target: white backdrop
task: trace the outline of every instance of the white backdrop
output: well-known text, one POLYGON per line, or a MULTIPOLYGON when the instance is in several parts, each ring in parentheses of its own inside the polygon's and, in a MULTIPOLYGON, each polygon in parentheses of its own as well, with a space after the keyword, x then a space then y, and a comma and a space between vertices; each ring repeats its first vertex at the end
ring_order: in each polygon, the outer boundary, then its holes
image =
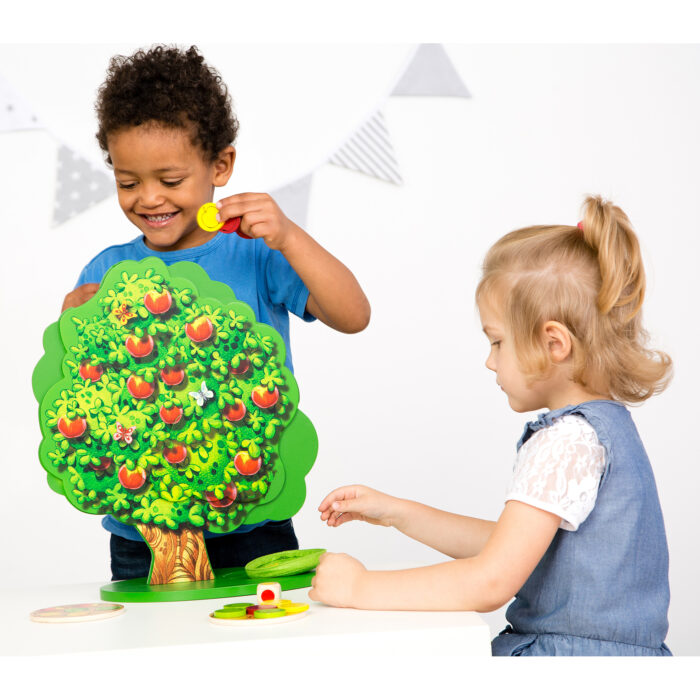
MULTIPOLYGON (((350 552, 374 568, 441 562, 442 557, 394 532, 356 523, 333 531, 321 526, 315 507, 332 487, 355 481, 476 517, 497 518, 522 424, 533 416, 513 414, 484 364, 487 349, 472 302, 480 262, 489 245, 512 228, 535 223, 576 223, 585 193, 607 195, 627 211, 641 238, 649 277, 645 317, 656 344, 673 355, 677 371, 669 391, 632 411, 655 468, 671 553, 670 648, 677 654, 700 654, 695 584, 700 574, 691 514, 700 485, 700 464, 694 438, 695 398, 699 387, 696 264, 700 250, 697 198, 700 185, 700 46, 445 46, 473 98, 385 98, 410 53, 411 45, 199 45, 229 84, 241 123, 236 172, 222 195, 241 191, 274 189, 314 170, 307 230, 354 271, 373 305, 370 328, 356 336, 343 336, 319 324, 292 323, 292 344, 303 409, 320 433, 320 455, 307 480, 307 503, 294 519, 301 546, 350 552), (323 163, 377 106, 383 108, 404 182, 398 187, 323 163), (417 336, 417 319, 429 315, 436 330, 431 341, 417 336)), ((84 264, 103 247, 135 236, 112 197, 57 228, 51 229, 57 139, 99 164, 92 104, 110 54, 131 52, 133 45, 0 46, 0 73, 24 96, 50 130, 0 133, 0 203, 3 221, 0 300, 4 400, 0 404, 3 486, 0 492, 4 550, 1 587, 46 579, 59 583, 108 580, 108 537, 97 518, 80 513, 50 491, 36 456, 40 438, 30 380, 44 328, 58 317, 61 302, 84 264)), ((504 624, 503 610, 486 616, 495 634, 504 624)))

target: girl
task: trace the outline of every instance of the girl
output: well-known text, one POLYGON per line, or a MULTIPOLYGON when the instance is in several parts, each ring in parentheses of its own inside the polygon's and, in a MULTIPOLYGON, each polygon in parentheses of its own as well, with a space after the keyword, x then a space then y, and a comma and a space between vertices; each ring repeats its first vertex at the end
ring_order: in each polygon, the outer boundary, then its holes
POLYGON ((515 597, 506 614, 509 625, 492 642, 493 655, 671 655, 664 642, 668 625, 668 552, 662 515, 651 466, 625 403, 639 403, 666 388, 672 363, 667 354, 648 350, 640 316, 646 282, 637 238, 624 211, 596 196, 585 200, 583 222, 576 226, 538 226, 515 231, 501 238, 487 253, 476 297, 483 328, 491 346, 487 364, 515 412, 549 409, 524 428, 501 517, 494 522, 449 513, 359 486, 336 488, 320 504, 321 518, 333 527, 355 520, 393 527, 455 559, 438 565, 401 571, 367 571, 360 562, 344 554, 324 554, 312 583, 311 598, 331 605, 373 609, 493 611, 515 597))

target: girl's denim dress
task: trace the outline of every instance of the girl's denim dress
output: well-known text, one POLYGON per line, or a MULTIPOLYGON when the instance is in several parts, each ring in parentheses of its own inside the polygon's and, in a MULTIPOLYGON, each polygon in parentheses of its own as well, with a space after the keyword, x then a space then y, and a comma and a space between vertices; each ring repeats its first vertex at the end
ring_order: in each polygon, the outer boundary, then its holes
POLYGON ((539 416, 537 420, 527 424, 518 449, 537 431, 551 425, 554 419, 567 414, 580 415, 591 424, 606 452, 607 463, 600 484, 595 507, 576 532, 559 529, 547 551, 506 612, 508 626, 492 642, 492 653, 499 656, 604 655, 639 655, 666 656, 672 654, 664 642, 668 627, 667 615, 669 602, 668 551, 662 514, 651 466, 629 411, 619 402, 600 400, 563 408, 539 416))

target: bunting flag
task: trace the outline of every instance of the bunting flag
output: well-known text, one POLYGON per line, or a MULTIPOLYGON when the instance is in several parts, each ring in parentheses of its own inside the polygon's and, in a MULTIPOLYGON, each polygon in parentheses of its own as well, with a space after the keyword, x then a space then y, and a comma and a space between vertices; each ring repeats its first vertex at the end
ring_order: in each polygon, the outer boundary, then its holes
POLYGON ((392 91, 391 96, 442 96, 470 98, 470 94, 459 75, 443 46, 439 44, 421 44, 417 49, 410 63, 392 91))
POLYGON ((288 218, 305 230, 306 226, 312 179, 313 175, 311 173, 295 181, 280 188, 271 191, 270 194, 288 218))
MULTIPOLYGON (((115 193, 113 180, 105 171, 76 153, 59 141, 52 227, 56 227, 115 193)), ((404 184, 390 135, 380 106, 334 153, 327 162, 333 165, 361 173, 395 185, 404 184)), ((467 98, 471 96, 443 46, 439 44, 422 44, 415 48, 399 78, 387 96, 445 96, 467 98)), ((48 128, 0 75, 0 132, 30 129, 43 129, 48 128)), ((304 228, 306 225, 313 172, 270 192, 287 216, 304 228)))
POLYGON ((57 226, 61 224, 113 194, 115 190, 113 180, 91 163, 64 145, 60 145, 57 158, 56 187, 52 227, 57 226))
POLYGON ((398 170, 398 165, 388 131, 381 111, 377 111, 359 128, 329 160, 330 164, 359 172, 393 184, 400 185, 403 181, 398 170))
POLYGON ((34 129, 41 129, 45 127, 39 120, 31 108, 13 89, 5 79, 0 76, 0 132, 34 129))

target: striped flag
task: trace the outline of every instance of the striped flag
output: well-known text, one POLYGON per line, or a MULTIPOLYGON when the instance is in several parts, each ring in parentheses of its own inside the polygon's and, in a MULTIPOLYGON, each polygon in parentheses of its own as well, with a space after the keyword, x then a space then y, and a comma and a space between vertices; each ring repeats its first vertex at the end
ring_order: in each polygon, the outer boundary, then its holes
POLYGON ((382 112, 377 111, 361 126, 329 160, 330 164, 359 172, 393 184, 399 185, 403 183, 388 130, 382 112))

